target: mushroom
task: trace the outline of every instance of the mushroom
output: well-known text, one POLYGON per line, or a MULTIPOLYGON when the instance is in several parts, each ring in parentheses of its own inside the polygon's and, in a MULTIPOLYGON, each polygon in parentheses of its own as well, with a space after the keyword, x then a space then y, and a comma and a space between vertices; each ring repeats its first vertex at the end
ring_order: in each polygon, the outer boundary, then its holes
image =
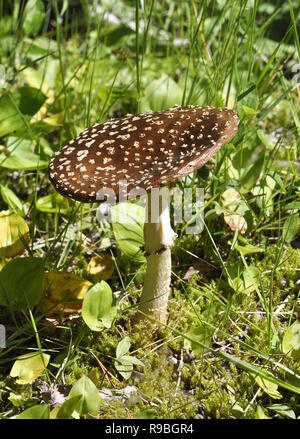
POLYGON ((144 232, 147 267, 143 290, 138 309, 138 320, 148 314, 161 322, 166 322, 168 298, 170 290, 171 272, 171 250, 176 236, 171 227, 168 204, 160 203, 158 208, 153 210, 150 194, 153 188, 159 188, 184 177, 203 165, 225 144, 229 142, 237 132, 238 118, 235 112, 229 109, 222 109, 210 107, 189 106, 182 107, 176 106, 168 110, 159 112, 150 112, 109 120, 102 124, 97 123, 91 127, 87 128, 52 158, 49 167, 50 178, 57 191, 63 195, 82 202, 104 202, 104 197, 99 197, 99 192, 107 188, 115 194, 115 199, 119 201, 121 196, 119 181, 126 181, 128 191, 133 190, 143 190, 148 196, 144 232))

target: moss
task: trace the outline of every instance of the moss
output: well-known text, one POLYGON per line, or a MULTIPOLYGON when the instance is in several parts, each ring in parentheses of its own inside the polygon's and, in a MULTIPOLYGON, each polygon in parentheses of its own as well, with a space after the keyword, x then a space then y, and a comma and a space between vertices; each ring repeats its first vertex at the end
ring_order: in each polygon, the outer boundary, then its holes
MULTIPOLYGON (((196 417, 219 418, 255 417, 256 406, 248 405, 258 388, 253 376, 207 351, 198 356, 184 349, 184 339, 171 329, 185 333, 202 322, 211 323, 213 337, 210 346, 215 349, 224 349, 229 353, 253 363, 257 357, 247 350, 237 340, 245 341, 266 355, 282 356, 281 340, 291 315, 272 315, 271 340, 276 329, 279 337, 270 350, 268 319, 263 304, 255 291, 249 294, 236 295, 229 286, 225 277, 210 280, 201 274, 194 274, 188 282, 175 279, 169 303, 169 313, 168 328, 146 321, 133 326, 132 321, 136 309, 130 307, 139 301, 139 281, 128 290, 128 296, 122 305, 127 309, 120 311, 112 329, 106 329, 100 333, 92 332, 86 327, 81 319, 62 322, 64 328, 39 324, 41 338, 45 335, 60 341, 60 354, 55 361, 59 366, 66 357, 72 332, 73 347, 64 371, 65 385, 73 385, 83 374, 88 375, 92 369, 99 366, 96 357, 111 374, 111 383, 102 376, 98 387, 121 389, 128 385, 136 386, 141 397, 125 402, 121 399, 102 401, 100 418, 119 418, 138 417, 150 408, 155 409, 155 416, 162 418, 192 418, 196 417), (131 338, 130 352, 144 362, 144 369, 135 367, 132 377, 126 382, 113 367, 116 348, 120 340, 127 335, 131 338), (247 414, 243 413, 247 406, 247 414)), ((284 312, 298 311, 295 301, 298 293, 297 286, 300 264, 299 251, 288 246, 283 249, 278 266, 272 276, 270 267, 274 267, 278 258, 278 248, 269 246, 263 257, 255 255, 247 259, 247 263, 255 266, 260 270, 264 296, 269 304, 271 291, 273 310, 284 303, 284 312)), ((8 385, 21 395, 23 409, 35 400, 35 393, 26 393, 27 389, 15 385, 14 380, 5 376, 12 364, 7 364, 2 376, 1 403, 2 410, 13 407, 8 398, 9 392, 4 388, 8 385)), ((295 405, 299 404, 299 397, 281 390, 286 402, 295 405)), ((256 401, 263 406, 272 402, 262 390, 256 401)), ((292 369, 297 369, 298 365, 294 359, 285 357, 283 363, 292 369)), ((2 309, 3 315, 9 324, 10 319, 6 311, 2 309)), ((268 367, 260 360, 256 363, 262 367, 268 367)), ((13 362, 14 350, 10 354, 13 362)))
POLYGON ((100 414, 100 418, 107 419, 128 419, 130 412, 126 407, 121 400, 114 401, 108 400, 110 401, 102 401, 101 405, 100 414))
MULTIPOLYGON (((116 329, 120 324, 120 329, 126 327, 132 342, 132 349, 137 357, 143 360, 145 367, 143 373, 134 375, 127 383, 137 386, 144 398, 129 408, 119 401, 111 402, 103 408, 101 416, 127 418, 129 410, 131 417, 138 417, 141 412, 154 405, 158 417, 165 418, 177 417, 182 418, 195 417, 204 411, 205 417, 216 418, 244 417, 243 412, 247 406, 247 417, 255 417, 255 407, 248 406, 257 389, 257 385, 251 375, 238 369, 231 363, 226 362, 206 353, 202 359, 195 358, 183 350, 183 340, 167 328, 157 327, 150 322, 142 322, 133 328, 129 322, 134 312, 130 312, 120 317, 116 329), (177 388, 178 376, 178 365, 182 352, 184 361, 180 376, 180 384, 177 388), (163 346, 156 350, 158 343, 163 346)), ((182 281, 175 281, 169 304, 168 326, 184 333, 194 325, 199 325, 199 318, 211 319, 212 324, 237 339, 243 339, 247 335, 253 346, 260 352, 268 353, 269 339, 267 318, 260 300, 255 292, 235 296, 225 280, 218 281, 205 279, 202 275, 194 274, 190 281, 183 286, 182 281), (231 303, 229 310, 230 320, 224 318, 223 298, 230 299, 231 303), (232 325, 230 321, 238 323, 232 325)), ((299 265, 299 251, 288 247, 283 253, 279 269, 275 270, 273 281, 273 307, 280 305, 287 296, 296 294, 295 287, 296 276, 299 265)), ((115 374, 111 361, 120 338, 114 328, 99 335, 90 334, 83 340, 87 347, 91 347, 103 358, 110 359, 105 365, 115 374)), ((248 262, 258 267, 261 273, 268 272, 275 263, 278 253, 275 247, 269 247, 263 259, 253 257, 248 262)), ((245 354, 239 343, 232 342, 228 339, 225 344, 232 346, 234 355, 243 358, 245 354)), ((273 317, 273 325, 280 334, 286 326, 286 321, 273 317)), ((270 277, 263 275, 264 294, 268 297, 270 286, 270 277)), ((219 331, 214 341, 221 344, 224 340, 224 333, 219 331)), ((286 306, 288 311, 293 308, 293 299, 286 306)), ((262 392, 261 400, 263 405, 268 397, 262 392)), ((138 293, 135 288, 133 301, 138 299, 138 293)), ((279 341, 277 345, 277 354, 281 354, 279 341)), ((293 360, 289 360, 289 367, 295 367, 293 360)), ((78 362, 79 370, 83 366, 78 362)))
POLYGON ((153 352, 148 356, 144 372, 143 377, 135 380, 135 384, 139 389, 147 403, 140 406, 141 410, 145 409, 149 404, 154 405, 160 418, 177 418, 175 417, 185 418, 194 417, 197 412, 197 403, 193 397, 193 395, 183 391, 183 383, 178 385, 178 370, 170 358, 164 347, 157 352, 153 352))

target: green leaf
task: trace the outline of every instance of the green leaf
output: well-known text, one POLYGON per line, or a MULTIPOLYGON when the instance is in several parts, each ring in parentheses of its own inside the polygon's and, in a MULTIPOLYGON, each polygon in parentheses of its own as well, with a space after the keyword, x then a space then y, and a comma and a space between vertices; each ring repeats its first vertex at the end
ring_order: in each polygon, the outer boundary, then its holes
POLYGON ((264 131, 259 129, 258 131, 257 129, 257 135, 258 137, 266 148, 271 151, 274 149, 274 145, 272 141, 268 135, 264 133, 264 131))
POLYGON ((127 380, 131 377, 133 370, 133 365, 131 362, 127 361, 121 357, 122 358, 116 359, 115 363, 115 367, 123 378, 127 380))
POLYGON ((260 272, 255 266, 247 266, 245 269, 239 262, 229 267, 228 266, 227 271, 229 275, 228 280, 229 285, 238 293, 243 293, 248 294, 254 291, 258 288, 259 284, 260 272))
POLYGON ((27 125, 32 116, 36 113, 45 101, 46 97, 39 89, 31 87, 21 87, 18 91, 4 95, 0 99, 0 137, 7 135, 7 134, 21 132, 27 130, 27 125))
POLYGON ((257 197, 257 204, 259 208, 264 210, 267 216, 270 216, 273 211, 273 199, 275 190, 277 183, 275 178, 270 175, 266 175, 252 190, 253 195, 257 197))
POLYGON ((20 94, 19 109, 22 114, 32 116, 37 113, 46 100, 47 98, 41 90, 37 88, 28 86, 24 86, 19 92, 20 94))
POLYGON ((69 200, 66 198, 60 195, 59 193, 55 192, 56 193, 42 197, 37 200, 36 207, 39 211, 47 213, 54 213, 59 212, 63 214, 67 214, 69 207, 69 200))
POLYGON ((97 387, 101 385, 102 384, 102 380, 101 373, 98 367, 95 367, 89 372, 88 377, 96 386, 97 387))
POLYGON ((278 385, 260 376, 256 376, 255 379, 256 383, 258 384, 260 388, 264 390, 271 398, 276 399, 280 399, 283 397, 282 396, 278 390, 278 385))
POLYGON ((254 162, 253 157, 257 157, 258 149, 257 151, 257 146, 253 139, 250 140, 252 141, 245 141, 242 148, 238 149, 236 153, 234 153, 234 155, 232 159, 232 165, 235 169, 241 173, 248 169, 249 166, 254 162))
POLYGON ((2 211, 0 214, 0 257, 4 257, 8 258, 16 256, 24 251, 24 242, 28 241, 29 237, 29 229, 27 224, 24 219, 20 216, 16 214, 9 211, 2 211))
POLYGON ((124 24, 114 26, 110 26, 108 31, 106 33, 105 38, 106 46, 112 46, 121 47, 118 45, 122 44, 122 39, 126 39, 126 42, 133 34, 133 30, 124 24))
POLYGON ((136 365, 144 367, 144 363, 140 360, 137 358, 133 356, 127 355, 123 355, 121 358, 122 361, 127 363, 128 364, 136 365))
POLYGON ((248 167, 246 169, 242 174, 240 178, 241 190, 242 193, 248 192, 255 184, 257 181, 261 173, 264 163, 264 154, 262 154, 252 163, 250 163, 248 167))
POLYGON ((75 410, 77 405, 82 403, 83 395, 78 394, 78 395, 71 397, 70 397, 63 403, 58 412, 56 416, 57 419, 67 419, 71 418, 72 415, 75 410))
POLYGON ((23 258, 16 258, 4 266, 0 273, 0 304, 8 307, 14 310, 29 309, 27 308, 37 304, 40 300, 43 294, 44 274, 44 262, 42 259, 33 257, 27 257, 23 258))
POLYGON ((19 356, 18 358, 14 363, 10 373, 10 377, 20 377, 15 381, 19 384, 28 384, 32 382, 41 375, 47 366, 50 359, 50 355, 46 354, 40 354, 40 352, 35 352, 19 356))
POLYGON ((290 355, 297 360, 300 359, 300 323, 296 320, 285 332, 282 342, 282 350, 285 354, 290 355))
POLYGON ((287 381, 294 386, 300 388, 300 370, 294 369, 295 370, 291 369, 290 370, 286 372, 285 377, 286 381, 287 381))
MULTIPOLYGON (((18 109, 18 104, 19 98, 19 94, 15 93, 12 95, 5 95, 0 98, 0 137, 4 136, 11 133, 15 133, 20 131, 26 129, 26 121, 30 118, 23 116, 18 109)), ((0 159, 0 165, 2 160, 0 159)))
POLYGON ((45 16, 44 4, 43 4, 42 0, 28 0, 24 11, 24 15, 23 28, 26 35, 35 37, 38 33, 43 23, 45 16))
POLYGON ((259 405, 258 404, 256 411, 255 418, 258 419, 269 419, 268 416, 266 416, 264 412, 262 407, 259 405))
POLYGON ((283 239, 286 243, 290 243, 294 238, 298 232, 299 226, 299 213, 297 212, 293 212, 295 213, 290 214, 286 220, 285 221, 283 227, 283 239))
POLYGON ((156 79, 150 82, 145 89, 144 96, 141 100, 141 111, 159 111, 173 107, 176 104, 180 105, 182 100, 182 91, 178 84, 170 77, 164 74, 158 79, 156 79))
MULTIPOLYGON (((221 197, 222 201, 222 205, 227 208, 231 208, 232 212, 237 212, 241 199, 240 195, 236 189, 234 188, 229 188, 223 192, 221 197)), ((245 212, 241 212, 239 213, 243 213, 245 212)))
POLYGON ((235 244, 234 248, 241 254, 244 256, 251 254, 260 253, 264 252, 264 249, 259 247, 254 246, 251 244, 247 244, 244 246, 240 246, 242 245, 235 244))
POLYGON ((34 148, 34 144, 31 140, 13 137, 9 137, 7 144, 7 150, 9 151, 9 155, 0 154, 0 167, 6 168, 14 170, 35 170, 38 168, 42 169, 48 167, 48 161, 40 159, 39 155, 33 152, 34 148))
POLYGON ((295 201, 290 203, 289 203, 285 205, 285 209, 288 210, 300 210, 300 201, 295 201))
POLYGON ((235 396, 234 395, 230 393, 229 395, 231 403, 231 412, 234 417, 239 419, 240 418, 243 416, 244 416, 244 410, 240 404, 235 400, 235 396))
POLYGON ((240 147, 234 155, 231 162, 232 166, 229 169, 230 176, 235 179, 238 179, 240 184, 240 193, 247 193, 255 185, 259 178, 263 169, 265 156, 265 149, 258 145, 258 140, 255 136, 251 136, 248 140, 244 140, 242 147, 240 147))
POLYGON ((20 414, 18 415, 16 419, 50 419, 50 409, 49 404, 43 404, 39 405, 36 405, 29 408, 24 411, 20 414))
POLYGON ((255 83, 249 83, 246 87, 241 90, 237 100, 238 102, 238 106, 239 108, 244 105, 254 110, 258 109, 259 99, 257 88, 255 83))
POLYGON ((105 281, 101 281, 101 282, 94 285, 87 293, 84 298, 82 308, 82 316, 87 326, 94 331, 101 331, 105 328, 110 328, 114 319, 116 315, 116 308, 113 304, 113 298, 112 291, 110 287, 105 281))
POLYGON ((143 233, 145 214, 145 209, 137 204, 129 203, 119 203, 111 208, 112 227, 116 241, 122 252, 128 257, 137 262, 144 262, 145 259, 141 250, 141 248, 144 244, 144 231, 143 233))
POLYGON ((294 411, 287 405, 275 404, 273 405, 268 407, 268 409, 272 410, 279 414, 280 416, 285 417, 291 419, 296 419, 296 417, 294 411))
POLYGON ((245 293, 249 293, 256 290, 257 289, 259 285, 260 273, 259 269, 252 265, 247 267, 246 267, 243 273, 243 278, 245 293))
POLYGON ((116 358, 120 358, 124 355, 128 353, 131 345, 130 338, 129 336, 126 336, 124 339, 119 342, 116 351, 116 358))
POLYGON ((126 355, 129 351, 131 343, 129 338, 131 337, 127 336, 119 342, 116 351, 116 357, 115 366, 118 371, 124 379, 129 379, 133 371, 133 365, 144 366, 144 364, 138 359, 133 356, 126 355))
POLYGON ((28 56, 32 56, 33 60, 40 57, 42 58, 47 55, 44 60, 33 67, 28 66, 20 72, 21 78, 26 82, 28 86, 41 90, 49 99, 48 103, 51 103, 54 99, 54 89, 56 84, 59 67, 59 61, 50 57, 51 52, 56 50, 56 44, 53 40, 46 38, 41 38, 33 40, 28 48, 28 56), (44 47, 41 51, 41 45, 38 50, 37 47, 41 42, 44 47))
POLYGON ((191 349, 195 355, 202 355, 205 349, 204 349, 203 345, 205 345, 209 346, 212 336, 212 331, 208 328, 204 326, 195 326, 190 329, 186 334, 186 336, 190 338, 185 338, 184 341, 184 348, 187 349, 191 349), (193 341, 189 340, 193 338, 193 341))
POLYGON ((7 204, 11 211, 21 216, 25 216, 28 210, 28 207, 24 204, 22 202, 18 197, 11 189, 6 186, 0 185, 0 190, 3 201, 7 204))
POLYGON ((21 394, 17 394, 12 392, 10 392, 8 399, 14 406, 14 407, 18 408, 22 407, 23 403, 24 403, 23 396, 21 394))
POLYGON ((245 105, 242 105, 242 109, 244 112, 246 116, 251 116, 249 117, 256 115, 257 113, 258 112, 254 109, 245 105))
POLYGON ((63 3, 60 13, 61 18, 67 10, 69 6, 69 0, 63 0, 63 3))
POLYGON ((22 157, 14 155, 8 157, 3 160, 3 157, 0 157, 0 167, 1 167, 13 170, 25 170, 29 171, 32 170, 36 171, 38 169, 46 169, 49 163, 43 160, 39 160, 39 158, 36 154, 30 153, 22 157))
POLYGON ((87 376, 84 376, 78 380, 71 389, 68 400, 77 396, 81 396, 80 400, 77 403, 75 409, 80 415, 90 414, 95 415, 97 414, 100 408, 100 396, 98 390, 94 384, 87 376))

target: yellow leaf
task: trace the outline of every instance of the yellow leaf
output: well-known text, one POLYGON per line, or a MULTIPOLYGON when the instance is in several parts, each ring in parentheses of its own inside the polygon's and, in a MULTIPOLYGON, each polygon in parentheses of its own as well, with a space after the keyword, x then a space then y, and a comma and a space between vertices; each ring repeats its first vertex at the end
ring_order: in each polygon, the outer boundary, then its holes
POLYGON ((80 311, 82 306, 82 301, 89 288, 94 284, 71 273, 63 272, 49 272, 45 273, 44 282, 44 297, 40 306, 41 312, 53 315, 61 312, 70 313, 80 311))
POLYGON ((20 377, 15 381, 19 384, 26 384, 30 383, 40 376, 47 366, 50 359, 50 355, 46 354, 41 354, 38 352, 32 352, 18 357, 14 363, 10 373, 10 377, 20 377))
POLYGON ((23 252, 24 248, 24 241, 29 241, 29 229, 27 224, 23 218, 17 214, 13 213, 9 211, 0 211, 0 257, 4 257, 9 258, 18 255, 23 252))
POLYGON ((228 188, 222 195, 222 205, 225 207, 227 207, 234 203, 236 203, 239 199, 240 201, 240 196, 239 192, 236 189, 232 188, 228 188))
POLYGON ((26 82, 30 87, 33 87, 39 89, 47 96, 49 92, 50 88, 42 73, 35 69, 31 67, 27 67, 26 69, 22 70, 22 71, 21 75, 26 82))
POLYGON ((114 270, 114 263, 112 257, 108 255, 105 255, 100 257, 96 256, 92 257, 88 265, 88 270, 90 274, 94 275, 100 280, 106 280, 110 278, 114 270))
POLYGON ((58 413, 60 409, 60 406, 58 405, 52 409, 50 413, 50 419, 56 419, 58 413))
POLYGON ((62 126, 63 124, 64 118, 64 114, 62 112, 58 113, 52 114, 44 118, 43 121, 46 124, 52 126, 62 126))
POLYGON ((233 231, 237 230, 242 234, 246 232, 247 228, 247 223, 243 216, 239 210, 241 209, 242 205, 242 201, 239 192, 233 188, 228 188, 222 195, 222 206, 227 209, 224 213, 224 219, 225 221, 233 231))

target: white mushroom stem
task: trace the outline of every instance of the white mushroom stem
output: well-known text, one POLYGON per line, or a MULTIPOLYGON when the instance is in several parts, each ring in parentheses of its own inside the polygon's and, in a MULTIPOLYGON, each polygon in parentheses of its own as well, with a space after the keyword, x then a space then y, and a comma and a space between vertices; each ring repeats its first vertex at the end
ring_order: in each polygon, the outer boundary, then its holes
POLYGON ((141 320, 145 318, 144 314, 149 315, 160 322, 165 323, 167 319, 167 314, 168 298, 170 290, 171 274, 171 248, 174 244, 176 236, 175 232, 171 229, 169 207, 168 203, 164 204, 160 198, 159 202, 159 206, 151 207, 151 197, 149 193, 148 198, 148 207, 146 211, 144 230, 145 249, 147 262, 147 267, 143 290, 138 311, 137 320, 141 320))

